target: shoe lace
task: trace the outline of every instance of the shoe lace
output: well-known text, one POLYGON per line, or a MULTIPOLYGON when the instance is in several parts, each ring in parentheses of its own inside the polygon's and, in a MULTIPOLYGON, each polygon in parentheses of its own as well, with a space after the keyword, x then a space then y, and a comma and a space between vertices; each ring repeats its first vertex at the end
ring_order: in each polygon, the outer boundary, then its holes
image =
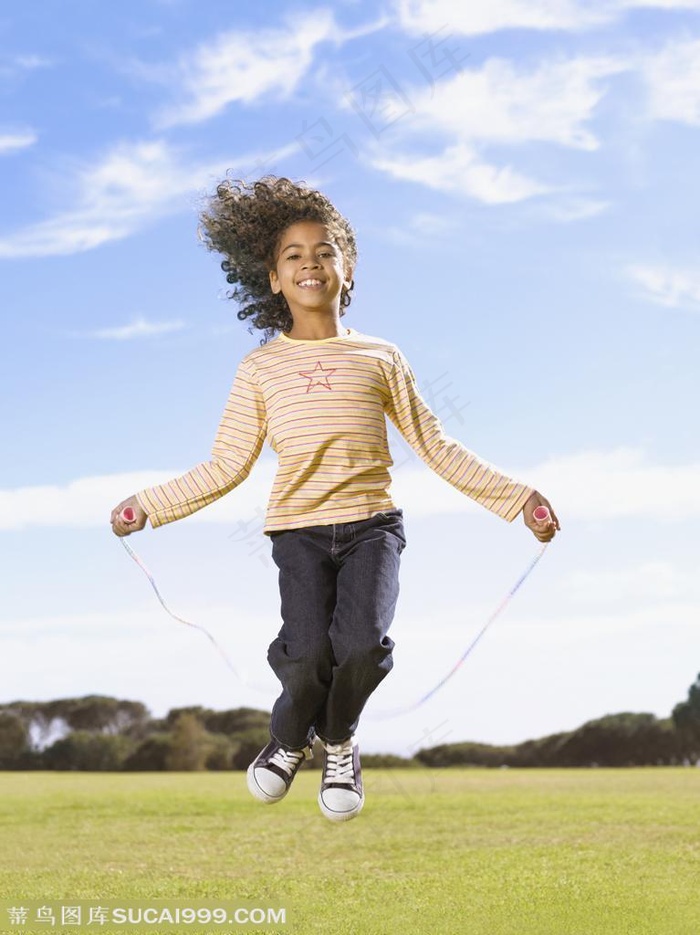
POLYGON ((280 747, 270 758, 270 762, 278 766, 290 776, 292 776, 302 761, 306 758, 307 754, 306 750, 286 750, 280 747))
POLYGON ((329 745, 326 749, 326 756, 324 781, 329 782, 355 784, 355 777, 353 750, 352 746, 338 745, 335 747, 329 745))

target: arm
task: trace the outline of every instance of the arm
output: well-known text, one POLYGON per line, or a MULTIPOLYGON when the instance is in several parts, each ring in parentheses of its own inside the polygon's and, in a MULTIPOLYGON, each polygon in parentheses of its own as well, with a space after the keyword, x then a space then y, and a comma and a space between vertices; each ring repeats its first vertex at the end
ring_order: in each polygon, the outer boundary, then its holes
POLYGON ((515 518, 534 493, 533 489, 517 482, 501 473, 493 466, 481 460, 458 441, 446 436, 439 420, 420 396, 411 367, 398 349, 393 355, 393 366, 389 374, 390 398, 386 407, 387 415, 411 446, 426 464, 454 487, 486 508, 510 522, 515 518))
POLYGON ((211 460, 201 463, 187 473, 164 484, 145 489, 121 504, 112 512, 112 522, 116 535, 124 535, 143 527, 147 517, 153 527, 182 518, 195 512, 229 492, 246 478, 259 455, 267 432, 267 417, 263 398, 252 369, 244 362, 239 366, 214 442, 211 460), (117 515, 125 505, 135 507, 137 520, 134 524, 123 524, 117 515))

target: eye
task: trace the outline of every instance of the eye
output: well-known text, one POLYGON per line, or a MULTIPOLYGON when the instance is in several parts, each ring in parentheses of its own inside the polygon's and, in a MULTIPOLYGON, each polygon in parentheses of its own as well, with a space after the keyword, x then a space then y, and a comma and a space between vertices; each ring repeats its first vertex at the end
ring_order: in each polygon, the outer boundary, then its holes
POLYGON ((286 257, 287 260, 292 260, 297 259, 299 258, 299 254, 291 254, 286 257))

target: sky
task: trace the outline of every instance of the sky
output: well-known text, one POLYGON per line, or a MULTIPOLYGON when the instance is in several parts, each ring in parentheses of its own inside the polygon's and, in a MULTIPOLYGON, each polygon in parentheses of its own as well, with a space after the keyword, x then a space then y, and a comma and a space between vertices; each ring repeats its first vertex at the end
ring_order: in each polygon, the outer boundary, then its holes
POLYGON ((7 0, 0 14, 0 307, 5 338, 0 376, 4 456, 0 465, 0 703, 102 694, 144 702, 155 717, 182 706, 270 708, 279 689, 264 656, 281 623, 276 573, 261 523, 276 464, 268 445, 244 485, 190 518, 128 538, 174 614, 207 629, 237 669, 237 678, 204 634, 171 619, 109 525, 110 509, 135 491, 170 478, 207 459, 237 364, 263 337, 238 320, 219 261, 198 239, 198 213, 220 179, 284 175, 323 190, 354 225, 360 247, 353 300, 342 323, 398 344, 447 434, 550 499, 563 528, 457 673, 427 703, 414 707, 452 668, 541 548, 519 516, 511 525, 471 502, 426 468, 392 427, 393 497, 404 512, 408 545, 402 557, 401 593, 393 628, 395 668, 367 705, 358 735, 364 750, 411 756, 421 747, 464 741, 511 743, 570 729, 607 714, 631 710, 667 717, 700 672, 699 581, 696 524, 700 515, 700 449, 697 429, 699 312, 700 0, 480 0, 459 6, 445 0, 241 3, 150 0, 107 5, 90 0, 30 4, 7 0))

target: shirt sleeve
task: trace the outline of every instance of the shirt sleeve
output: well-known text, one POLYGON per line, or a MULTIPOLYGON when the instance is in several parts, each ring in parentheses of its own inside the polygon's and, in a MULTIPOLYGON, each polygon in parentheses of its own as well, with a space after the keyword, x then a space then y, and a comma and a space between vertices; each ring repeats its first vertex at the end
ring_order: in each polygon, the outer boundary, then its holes
POLYGON ((180 519, 195 512, 229 492, 246 478, 259 455, 267 433, 267 417, 263 397, 253 369, 243 361, 238 368, 214 442, 211 460, 201 463, 187 473, 164 484, 141 490, 136 496, 154 528, 163 524, 180 519))
POLYGON ((492 465, 480 459, 456 440, 445 435, 441 422, 420 396, 413 373, 403 354, 397 349, 393 354, 393 364, 389 376, 389 397, 385 410, 388 417, 423 461, 440 476, 457 489, 489 510, 510 522, 517 516, 534 490, 517 482, 499 471, 492 465))

